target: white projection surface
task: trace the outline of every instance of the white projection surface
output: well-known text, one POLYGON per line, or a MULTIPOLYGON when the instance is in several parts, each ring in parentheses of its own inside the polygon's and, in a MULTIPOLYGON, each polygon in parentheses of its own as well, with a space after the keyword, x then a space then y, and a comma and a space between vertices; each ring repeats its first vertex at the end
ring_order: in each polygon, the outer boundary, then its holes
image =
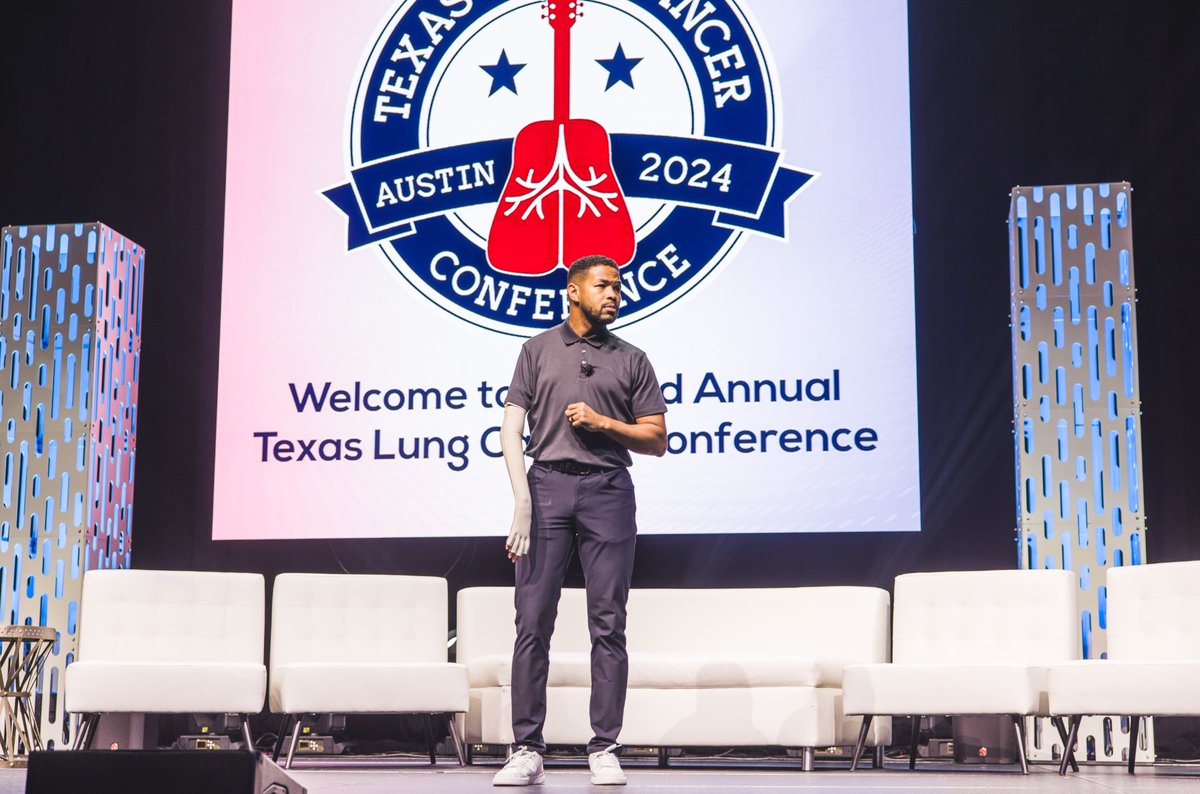
POLYGON ((907 10, 902 0, 595 0, 584 4, 559 46, 569 46, 570 72, 555 67, 555 34, 537 3, 524 0, 234 0, 233 16, 213 538, 217 539, 500 536, 507 533, 513 501, 497 438, 505 393, 523 339, 562 320, 565 271, 555 257, 607 210, 609 188, 623 195, 637 246, 621 272, 626 295, 614 332, 649 354, 668 403, 669 452, 661 458, 633 456, 640 532, 661 534, 916 531, 920 529, 915 352, 907 10), (558 149, 545 148, 546 175, 513 144, 534 123, 559 125, 558 149), (585 118, 612 155, 584 164, 576 141, 561 136, 585 118), (591 210, 552 224, 538 213, 568 190, 591 210), (511 201, 502 192, 512 170, 529 193, 511 201), (518 229, 501 242, 497 223, 518 229))

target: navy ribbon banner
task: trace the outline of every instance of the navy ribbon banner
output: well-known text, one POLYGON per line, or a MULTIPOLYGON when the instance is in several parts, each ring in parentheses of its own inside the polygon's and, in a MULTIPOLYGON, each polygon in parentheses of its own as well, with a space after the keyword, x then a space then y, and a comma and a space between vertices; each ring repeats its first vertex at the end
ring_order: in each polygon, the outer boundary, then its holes
MULTIPOLYGON (((631 134, 610 135, 612 160, 618 181, 626 198, 646 198, 715 211, 715 225, 784 237, 784 204, 816 174, 780 164, 781 152, 766 147, 720 139, 631 134)), ((497 202, 511 167, 513 139, 501 139, 408 153, 362 165, 351 171, 351 182, 328 190, 323 194, 348 216, 348 249, 414 234, 416 222, 470 206, 497 202)))

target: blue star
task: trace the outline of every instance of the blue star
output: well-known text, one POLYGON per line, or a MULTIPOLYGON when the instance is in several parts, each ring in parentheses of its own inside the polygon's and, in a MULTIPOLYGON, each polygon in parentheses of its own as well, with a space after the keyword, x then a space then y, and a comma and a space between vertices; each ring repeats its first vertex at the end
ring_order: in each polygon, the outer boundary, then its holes
POLYGON ((515 75, 527 64, 513 64, 509 62, 506 53, 503 48, 498 61, 494 66, 483 65, 479 66, 492 78, 489 96, 493 95, 502 88, 507 88, 516 96, 515 75))
POLYGON ((608 76, 605 91, 620 83, 624 83, 633 88, 634 86, 631 73, 633 69, 643 58, 627 58, 624 53, 621 44, 618 44, 614 56, 610 59, 596 59, 598 63, 608 71, 608 76))

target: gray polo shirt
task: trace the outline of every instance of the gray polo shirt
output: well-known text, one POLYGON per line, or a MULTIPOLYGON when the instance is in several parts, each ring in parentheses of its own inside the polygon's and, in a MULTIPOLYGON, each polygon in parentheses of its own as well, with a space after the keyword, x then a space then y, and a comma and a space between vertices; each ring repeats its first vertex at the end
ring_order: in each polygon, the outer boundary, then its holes
POLYGON ((565 323, 548 330, 530 339, 523 345, 505 401, 526 410, 531 435, 525 453, 538 461, 563 461, 606 467, 629 466, 632 462, 628 449, 603 434, 570 427, 565 415, 566 407, 573 402, 585 402, 598 413, 626 423, 634 423, 638 417, 666 413, 666 407, 656 375, 644 352, 608 332, 581 338, 565 323))

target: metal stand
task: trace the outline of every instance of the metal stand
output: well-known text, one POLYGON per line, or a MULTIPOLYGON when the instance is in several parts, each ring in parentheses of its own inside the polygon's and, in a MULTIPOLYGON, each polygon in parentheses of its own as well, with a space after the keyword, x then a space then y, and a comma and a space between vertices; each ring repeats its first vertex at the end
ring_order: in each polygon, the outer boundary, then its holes
POLYGON ((10 625, 0 627, 0 753, 7 766, 23 765, 30 752, 44 749, 40 731, 40 723, 33 711, 31 698, 37 685, 37 680, 57 638, 57 632, 53 627, 10 625))

